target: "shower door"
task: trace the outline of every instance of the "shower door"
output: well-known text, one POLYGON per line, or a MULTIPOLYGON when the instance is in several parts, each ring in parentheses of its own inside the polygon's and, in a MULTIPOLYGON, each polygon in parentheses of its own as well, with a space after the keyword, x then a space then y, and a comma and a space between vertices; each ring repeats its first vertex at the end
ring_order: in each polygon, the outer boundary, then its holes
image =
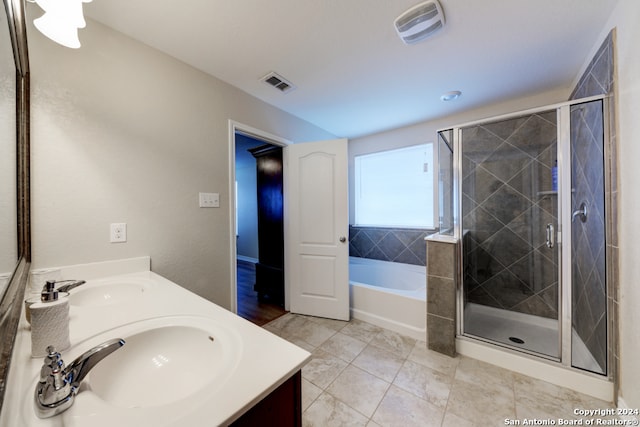
POLYGON ((560 358, 559 307, 559 244, 557 240, 559 203, 557 110, 553 110, 460 128, 459 134, 460 194, 462 226, 461 235, 463 293, 464 301, 463 334, 555 359, 560 358))
POLYGON ((607 360, 608 330, 606 275, 606 234, 605 230, 606 216, 604 188, 607 188, 604 159, 606 147, 605 140, 604 100, 600 99, 571 105, 570 110, 571 133, 570 137, 571 157, 571 186, 572 190, 570 206, 571 240, 571 326, 573 337, 571 344, 571 363, 573 367, 606 375, 608 367, 607 360))

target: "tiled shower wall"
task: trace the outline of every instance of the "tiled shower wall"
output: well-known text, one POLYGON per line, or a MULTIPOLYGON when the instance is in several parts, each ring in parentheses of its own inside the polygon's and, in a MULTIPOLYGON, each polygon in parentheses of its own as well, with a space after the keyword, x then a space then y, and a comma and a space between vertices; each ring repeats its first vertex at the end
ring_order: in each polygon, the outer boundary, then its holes
POLYGON ((350 256, 360 257, 395 262, 426 266, 426 247, 424 239, 427 235, 432 234, 434 231, 411 229, 349 226, 349 252, 350 256))
POLYGON ((552 169, 556 161, 556 111, 552 111, 466 128, 462 131, 462 199, 464 268, 465 297, 468 302, 524 313, 553 318, 558 316, 558 285, 557 246, 552 249, 546 247, 546 226, 551 223, 557 228, 557 195, 552 189, 552 169))
POLYGON ((604 161, 603 151, 604 147, 602 112, 602 103, 597 101, 571 107, 572 186, 572 211, 578 211, 583 204, 588 208, 584 223, 578 215, 572 222, 571 237, 572 247, 572 325, 602 369, 602 373, 606 372, 607 336, 605 246, 604 161))
MULTIPOLYGON (((573 326, 601 366, 605 367, 606 357, 607 333, 612 333, 609 351, 613 356, 611 369, 616 379, 619 354, 617 343, 618 269, 617 208, 617 144, 615 126, 611 125, 605 130, 609 137, 605 146, 590 138, 574 151, 578 154, 573 163, 580 175, 573 178, 577 194, 581 194, 592 207, 594 215, 574 228, 573 243, 574 270, 573 305, 574 309, 573 326), (604 160, 599 162, 588 158, 599 153, 604 160), (605 230, 606 241, 602 240, 602 226, 605 230), (605 306, 608 312, 605 317, 605 306), (599 228, 599 233, 593 233, 599 228)), ((614 31, 604 41, 574 89, 570 99, 606 94, 613 96, 615 87, 614 48, 614 31)), ((592 121, 588 109, 578 113, 580 126, 576 131, 589 135, 602 133, 601 127, 592 121)), ((609 123, 615 123, 614 99, 610 98, 609 123)))

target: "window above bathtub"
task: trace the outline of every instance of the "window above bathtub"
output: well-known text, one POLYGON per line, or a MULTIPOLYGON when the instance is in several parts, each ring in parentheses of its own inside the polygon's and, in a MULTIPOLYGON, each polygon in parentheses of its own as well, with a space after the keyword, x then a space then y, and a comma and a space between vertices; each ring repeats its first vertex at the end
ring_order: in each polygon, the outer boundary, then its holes
POLYGON ((434 187, 434 155, 433 142, 419 145, 355 156, 354 163, 355 192, 354 196, 355 218, 355 225, 360 226, 395 227, 400 228, 436 228, 434 222, 436 203, 434 187))

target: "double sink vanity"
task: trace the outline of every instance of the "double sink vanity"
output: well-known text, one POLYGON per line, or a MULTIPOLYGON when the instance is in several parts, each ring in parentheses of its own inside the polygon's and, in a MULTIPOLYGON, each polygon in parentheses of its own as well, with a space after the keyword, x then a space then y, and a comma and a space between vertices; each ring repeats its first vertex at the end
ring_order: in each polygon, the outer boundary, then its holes
POLYGON ((300 425, 301 405, 300 369, 311 358, 309 353, 286 341, 150 271, 150 258, 144 257, 60 268, 62 279, 83 279, 87 282, 69 292, 69 332, 71 347, 60 352, 64 362, 69 363, 90 349, 114 339, 123 339, 125 344, 98 362, 80 384, 72 405, 62 413, 46 418, 39 418, 34 407, 34 390, 40 378, 43 359, 31 357, 30 325, 22 314, 16 336, 0 425, 43 426, 196 426, 241 425, 300 425))

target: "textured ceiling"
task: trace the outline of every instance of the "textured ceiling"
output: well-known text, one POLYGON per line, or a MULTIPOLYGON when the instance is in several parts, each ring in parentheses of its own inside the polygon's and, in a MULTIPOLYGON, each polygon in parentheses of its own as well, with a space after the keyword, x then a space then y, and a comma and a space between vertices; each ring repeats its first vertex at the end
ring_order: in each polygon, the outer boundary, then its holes
POLYGON ((446 19, 445 28, 424 42, 409 46, 402 43, 393 27, 393 19, 420 1, 411 0, 184 0, 179 2, 164 0, 96 0, 83 4, 86 15, 185 62, 275 106, 341 137, 356 137, 447 115, 490 103, 560 88, 569 88, 604 28, 608 15, 619 0, 440 0, 446 19), (283 94, 259 80, 270 71, 275 71, 297 86, 295 90, 283 94), (463 96, 455 102, 443 103, 439 96, 450 90, 462 90, 463 96))

